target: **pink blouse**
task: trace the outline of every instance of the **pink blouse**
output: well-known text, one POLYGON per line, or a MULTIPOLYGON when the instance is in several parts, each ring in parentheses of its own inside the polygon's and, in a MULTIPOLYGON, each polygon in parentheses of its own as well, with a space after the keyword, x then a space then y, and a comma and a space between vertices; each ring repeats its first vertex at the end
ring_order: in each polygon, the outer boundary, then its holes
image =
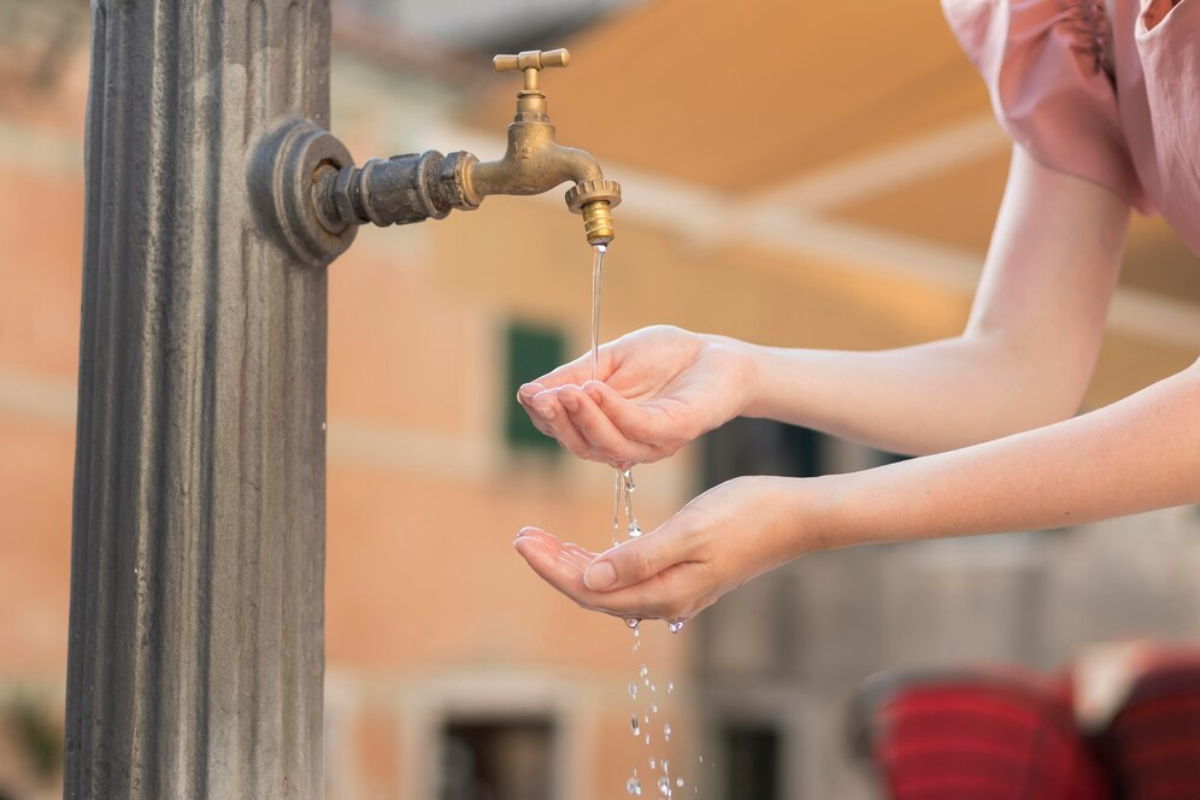
POLYGON ((988 84, 997 117, 1010 135, 1044 165, 1105 185, 1145 213, 1160 212, 1192 250, 1200 254, 1200 0, 1110 0, 1111 20, 1104 0, 942 0, 944 12, 959 41, 988 84))

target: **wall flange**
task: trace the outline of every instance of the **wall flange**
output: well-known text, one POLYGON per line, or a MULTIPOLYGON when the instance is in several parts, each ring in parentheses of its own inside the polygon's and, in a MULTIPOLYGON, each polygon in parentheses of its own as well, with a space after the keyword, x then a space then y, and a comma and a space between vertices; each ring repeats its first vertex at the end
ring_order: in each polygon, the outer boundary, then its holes
POLYGON ((314 194, 323 173, 336 173, 355 164, 351 155, 338 138, 310 120, 293 118, 282 123, 263 139, 252 155, 249 173, 249 186, 252 203, 265 226, 299 259, 312 266, 325 266, 350 247, 358 227, 323 217, 314 194))

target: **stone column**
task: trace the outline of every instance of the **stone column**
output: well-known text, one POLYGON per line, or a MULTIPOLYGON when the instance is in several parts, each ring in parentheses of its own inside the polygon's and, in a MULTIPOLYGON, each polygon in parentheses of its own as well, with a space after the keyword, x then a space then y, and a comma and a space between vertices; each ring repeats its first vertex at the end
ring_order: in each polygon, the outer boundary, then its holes
POLYGON ((326 272, 290 256, 253 209, 248 188, 249 153, 287 118, 306 118, 328 128, 329 0, 93 0, 93 54, 86 142, 86 214, 70 614, 65 797, 122 800, 321 798, 322 733, 326 331, 326 272))

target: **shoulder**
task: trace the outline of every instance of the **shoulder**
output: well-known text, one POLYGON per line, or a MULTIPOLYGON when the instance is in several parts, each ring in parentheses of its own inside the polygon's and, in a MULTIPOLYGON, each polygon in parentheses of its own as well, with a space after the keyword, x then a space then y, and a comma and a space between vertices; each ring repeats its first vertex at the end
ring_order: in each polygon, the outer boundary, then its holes
POLYGON ((1107 68, 1111 55, 1111 33, 1103 0, 942 0, 944 15, 963 48, 986 82, 997 118, 1013 139, 1044 165, 1102 184, 1135 205, 1143 206, 1143 195, 1121 126, 1112 78, 1107 68))

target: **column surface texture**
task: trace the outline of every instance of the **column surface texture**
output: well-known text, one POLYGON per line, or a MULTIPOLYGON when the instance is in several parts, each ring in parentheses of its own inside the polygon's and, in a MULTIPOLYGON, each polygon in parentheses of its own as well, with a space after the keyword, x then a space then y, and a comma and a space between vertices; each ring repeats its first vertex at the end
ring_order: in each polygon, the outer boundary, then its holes
POLYGON ((328 128, 329 0, 93 0, 93 50, 86 142, 86 218, 74 503, 64 797, 144 800, 318 798, 322 795, 322 738, 326 296, 326 270, 296 263, 267 233, 251 207, 247 178, 250 154, 274 127, 287 118, 306 117, 328 128))

